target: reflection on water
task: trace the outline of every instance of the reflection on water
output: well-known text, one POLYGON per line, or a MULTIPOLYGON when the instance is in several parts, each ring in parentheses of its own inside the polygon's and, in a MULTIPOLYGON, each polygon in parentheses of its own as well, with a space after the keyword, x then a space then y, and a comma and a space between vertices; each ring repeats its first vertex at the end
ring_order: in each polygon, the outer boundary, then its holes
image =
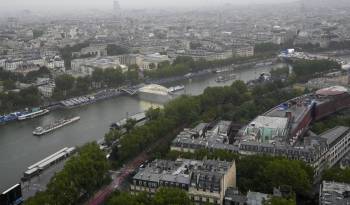
POLYGON ((139 102, 141 110, 147 110, 151 108, 155 108, 153 109, 159 108, 163 108, 163 105, 155 102, 144 101, 143 100, 139 101, 139 102))

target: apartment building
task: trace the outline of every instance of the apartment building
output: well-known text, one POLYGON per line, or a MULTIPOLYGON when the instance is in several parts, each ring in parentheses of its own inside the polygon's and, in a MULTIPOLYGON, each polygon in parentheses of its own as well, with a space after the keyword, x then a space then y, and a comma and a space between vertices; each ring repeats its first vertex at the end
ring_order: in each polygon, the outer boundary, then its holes
POLYGON ((188 192, 190 199, 196 204, 204 204, 208 203, 213 204, 223 204, 225 193, 229 187, 236 187, 236 169, 235 162, 231 162, 211 160, 205 160, 201 161, 184 159, 179 159, 175 161, 161 160, 156 160, 148 164, 145 168, 141 168, 137 174, 133 177, 133 181, 131 187, 131 192, 135 194, 139 192, 147 192, 151 194, 155 193, 159 187, 174 187, 182 189, 188 192))

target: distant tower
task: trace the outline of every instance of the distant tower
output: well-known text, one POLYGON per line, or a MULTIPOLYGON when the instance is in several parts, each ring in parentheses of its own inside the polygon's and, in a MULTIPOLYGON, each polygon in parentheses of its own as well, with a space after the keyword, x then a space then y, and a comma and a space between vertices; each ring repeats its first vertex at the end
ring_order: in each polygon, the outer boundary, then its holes
POLYGON ((306 26, 305 25, 307 16, 307 12, 306 7, 304 0, 301 0, 300 3, 300 12, 302 24, 302 29, 305 29, 306 26))
POLYGON ((114 0, 113 3, 113 11, 117 14, 119 14, 121 10, 119 2, 116 0, 114 0))

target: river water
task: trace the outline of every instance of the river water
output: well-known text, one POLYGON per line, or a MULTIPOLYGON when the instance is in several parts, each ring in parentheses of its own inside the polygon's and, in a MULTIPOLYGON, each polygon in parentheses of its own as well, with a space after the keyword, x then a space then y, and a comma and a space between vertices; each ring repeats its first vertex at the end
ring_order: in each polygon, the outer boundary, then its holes
MULTIPOLYGON (((130 115, 159 105, 152 103, 139 100, 137 97, 125 96, 121 96, 89 105, 69 110, 56 110, 43 117, 22 122, 17 122, 6 125, 0 127, 0 192, 13 185, 18 183, 24 172, 28 166, 48 156, 64 147, 77 146, 96 140, 101 139, 108 130, 111 123, 122 119, 126 117, 127 113, 130 115), (70 125, 62 128, 50 134, 38 137, 32 135, 32 131, 37 127, 62 118, 70 117, 72 116, 80 116, 81 120, 70 125)), ((232 84, 233 80, 223 83, 215 83, 216 75, 212 75, 199 77, 191 80, 185 80, 164 85, 169 86, 184 84, 186 89, 182 92, 189 95, 199 95, 208 87, 228 85, 232 84)), ((268 72, 273 68, 283 66, 280 64, 274 66, 255 68, 247 68, 243 70, 236 71, 237 79, 247 81, 255 79, 263 72, 268 72)))

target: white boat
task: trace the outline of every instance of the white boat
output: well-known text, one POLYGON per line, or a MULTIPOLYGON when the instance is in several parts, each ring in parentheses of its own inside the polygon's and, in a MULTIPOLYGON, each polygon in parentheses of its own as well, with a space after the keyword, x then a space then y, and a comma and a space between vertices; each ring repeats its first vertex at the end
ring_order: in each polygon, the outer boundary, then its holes
POLYGON ((168 89, 169 93, 174 93, 185 89, 185 86, 183 85, 179 85, 177 86, 171 87, 168 89))
POLYGON ((222 82, 227 82, 227 81, 236 79, 238 77, 234 74, 230 74, 226 76, 222 75, 217 77, 215 81, 219 83, 222 82))
POLYGON ((215 71, 215 73, 219 74, 220 73, 228 72, 232 69, 227 68, 225 69, 221 69, 220 71, 220 69, 215 71))
POLYGON ((44 109, 42 110, 32 111, 32 112, 25 114, 19 116, 18 119, 19 120, 23 121, 21 120, 31 119, 44 115, 50 112, 48 109, 44 109))
POLYGON ((33 131, 33 135, 40 136, 46 134, 62 127, 77 121, 80 120, 80 117, 79 116, 69 119, 65 119, 57 121, 49 125, 47 125, 43 127, 38 127, 33 131))
POLYGON ((191 73, 186 73, 188 74, 184 75, 184 77, 189 78, 193 77, 193 74, 191 73))
POLYGON ((350 63, 344 62, 346 61, 342 61, 340 62, 341 66, 341 69, 345 70, 349 70, 350 68, 350 63))

